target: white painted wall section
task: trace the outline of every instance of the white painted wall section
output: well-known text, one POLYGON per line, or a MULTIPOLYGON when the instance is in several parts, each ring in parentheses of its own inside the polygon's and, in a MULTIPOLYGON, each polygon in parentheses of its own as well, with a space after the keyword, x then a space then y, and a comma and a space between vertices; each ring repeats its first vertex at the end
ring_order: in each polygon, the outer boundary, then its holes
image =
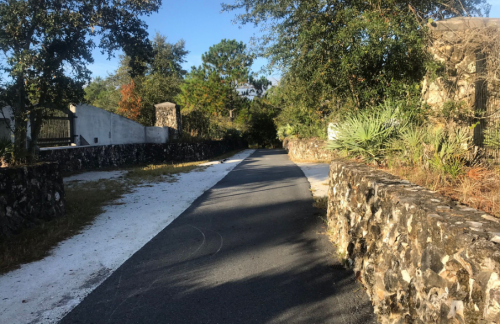
POLYGON ((146 127, 146 142, 149 143, 164 143, 168 142, 169 136, 169 134, 168 127, 146 127))
POLYGON ((146 127, 134 121, 121 116, 93 106, 84 104, 80 104, 69 109, 75 114, 74 125, 74 131, 75 135, 79 135, 76 140, 76 145, 81 145, 79 136, 81 136, 91 145, 129 144, 136 143, 166 143, 168 140, 168 130, 163 127, 146 127))
MULTIPOLYGON (((13 112, 11 107, 10 106, 6 106, 6 107, 1 108, 0 117, 0 136, 2 137, 6 137, 10 136, 12 142, 14 142, 14 135, 12 131, 15 127, 14 128, 15 124, 13 117, 13 112)), ((28 119, 27 128, 27 140, 29 141, 31 137, 31 127, 30 122, 28 119)))

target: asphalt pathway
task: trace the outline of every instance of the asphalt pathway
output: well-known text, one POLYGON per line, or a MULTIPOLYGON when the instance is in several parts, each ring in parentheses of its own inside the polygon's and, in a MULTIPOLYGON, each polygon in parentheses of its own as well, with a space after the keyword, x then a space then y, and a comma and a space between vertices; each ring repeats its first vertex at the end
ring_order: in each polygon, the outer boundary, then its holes
POLYGON ((216 185, 197 199, 184 213, 127 261, 62 320, 61 323, 152 323, 343 323, 363 324, 376 322, 370 302, 351 271, 344 270, 336 259, 333 245, 324 234, 325 228, 318 211, 314 209, 308 181, 299 167, 290 161, 284 150, 257 150, 216 185))

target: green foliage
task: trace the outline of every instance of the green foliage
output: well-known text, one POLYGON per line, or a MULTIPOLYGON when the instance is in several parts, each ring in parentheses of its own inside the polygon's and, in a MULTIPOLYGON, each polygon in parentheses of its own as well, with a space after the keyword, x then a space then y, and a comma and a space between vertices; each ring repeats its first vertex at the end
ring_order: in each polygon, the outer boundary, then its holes
POLYGON ((200 67, 193 67, 190 73, 186 76, 185 81, 181 87, 181 91, 177 98, 177 102, 181 105, 183 111, 190 111, 197 110, 204 113, 207 116, 227 116, 225 107, 228 106, 228 98, 233 97, 237 97, 237 94, 231 94, 232 91, 236 91, 226 86, 221 76, 217 73, 208 71, 200 67))
POLYGON ((396 155, 399 160, 413 166, 420 165, 424 162, 424 149, 423 144, 427 136, 426 132, 424 128, 412 125, 401 131, 398 137, 392 139, 389 143, 389 148, 390 154, 396 155))
POLYGON ((175 98, 180 92, 180 87, 183 81, 183 76, 187 73, 182 68, 181 64, 185 62, 185 56, 189 53, 185 48, 185 41, 181 40, 174 44, 167 42, 167 38, 159 33, 150 41, 152 51, 152 60, 139 62, 137 58, 134 64, 141 67, 142 73, 136 73, 132 79, 133 70, 130 68, 131 62, 131 58, 127 56, 122 56, 120 62, 120 66, 116 72, 105 79, 97 78, 85 88, 87 102, 97 107, 113 112, 117 112, 118 103, 121 99, 121 87, 126 86, 133 79, 135 84, 134 95, 141 99, 140 115, 136 120, 146 126, 152 126, 155 122, 155 110, 154 105, 163 102, 174 102, 175 98))
POLYGON ((146 74, 136 78, 138 83, 138 94, 141 98, 142 102, 142 108, 138 121, 144 125, 149 126, 153 126, 155 122, 155 110, 154 105, 163 102, 174 102, 176 96, 181 92, 180 87, 183 81, 183 78, 186 73, 182 68, 181 64, 185 62, 185 57, 190 52, 185 49, 185 43, 183 39, 174 44, 167 42, 167 38, 157 32, 155 38, 150 42, 153 49, 153 60, 146 64, 146 74))
POLYGON ((497 130, 491 130, 485 134, 485 141, 484 139, 485 146, 494 149, 500 149, 500 129, 495 129, 497 130))
POLYGON ((429 126, 426 127, 413 125, 402 132, 390 142, 390 153, 387 158, 397 160, 401 163, 409 165, 427 167, 427 165, 445 174, 456 177, 462 173, 465 165, 471 164, 470 157, 471 137, 468 133, 468 129, 445 130, 440 128, 436 129, 429 126))
POLYGON ((468 151, 471 141, 471 136, 464 130, 458 129, 454 131, 446 131, 442 129, 438 129, 433 131, 429 131, 427 135, 427 142, 429 142, 431 146, 431 156, 429 160, 430 165, 434 168, 452 176, 452 177, 456 177, 462 173, 467 159, 468 151))
POLYGON ((238 42, 235 40, 229 40, 223 39, 221 42, 210 47, 208 51, 202 55, 203 67, 205 70, 217 72, 221 77, 234 85, 246 83, 249 77, 249 68, 253 63, 254 57, 246 52, 246 45, 242 42, 238 42))
POLYGON ((279 126, 277 129, 277 136, 280 141, 282 141, 286 138, 291 138, 295 137, 296 132, 295 132, 293 127, 289 124, 287 124, 285 125, 279 126))
POLYGON ((327 100, 325 99, 318 103, 317 98, 326 98, 329 94, 318 87, 310 87, 307 81, 298 78, 294 78, 290 75, 285 75, 281 80, 279 85, 273 88, 268 91, 268 96, 275 107, 280 107, 280 114, 276 117, 277 128, 289 125, 293 128, 295 136, 302 138, 315 137, 326 138, 327 126, 333 115, 336 115, 340 109, 335 99, 327 100))
POLYGON ((0 157, 4 157, 9 154, 12 153, 12 147, 13 149, 12 141, 8 138, 0 137, 0 157))
POLYGON ((237 90, 250 81, 256 82, 258 94, 262 93, 268 85, 262 80, 255 80, 250 78, 249 69, 253 61, 253 56, 246 52, 246 46, 241 42, 223 39, 220 43, 213 46, 202 56, 203 64, 198 67, 193 67, 180 87, 180 92, 175 101, 182 107, 184 133, 188 136, 202 138, 223 138, 227 132, 243 132, 248 122, 251 102, 247 97, 248 93, 241 93, 237 90))
MULTIPOLYGON (((391 0, 383 1, 349 0, 345 1, 329 0, 296 1, 292 0, 273 1, 269 0, 235 0, 233 4, 223 4, 223 11, 242 10, 234 19, 242 24, 251 23, 262 26, 267 32, 255 46, 255 51, 260 55, 269 59, 269 69, 279 69, 283 71, 283 78, 276 92, 282 112, 276 120, 278 127, 289 124, 295 128, 299 137, 325 136, 327 122, 343 114, 344 107, 363 109, 374 107, 386 100, 404 100, 410 103, 421 95, 420 82, 433 61, 425 49, 427 43, 425 25, 428 18, 439 19, 460 16, 478 16, 489 13, 489 6, 485 0, 391 0)), ((434 71, 440 68, 435 64, 434 71)))
POLYGON ((465 166, 473 163, 470 152, 471 144, 471 137, 467 128, 450 130, 428 126, 423 126, 418 110, 404 108, 404 104, 387 102, 373 110, 362 110, 351 114, 337 124, 334 128, 337 138, 328 144, 328 148, 337 150, 347 156, 363 158, 367 162, 386 163, 403 165, 420 166, 424 168, 430 167, 452 177, 456 177, 462 173, 465 166))
POLYGON ((400 133, 405 131, 411 121, 411 114, 405 114, 402 110, 401 104, 386 103, 376 110, 363 110, 350 115, 333 127, 337 139, 329 142, 328 147, 333 150, 338 150, 348 155, 361 157, 369 162, 375 161, 380 162, 386 157, 388 148, 392 139, 393 139, 400 133))
POLYGON ((249 144, 255 144, 260 147, 275 147, 278 145, 277 140, 277 128, 274 119, 277 114, 277 110, 271 104, 267 97, 257 98, 252 101, 252 104, 250 110, 250 119, 248 124, 249 128, 246 134, 246 138, 249 144))
POLYGON ((120 93, 116 85, 111 77, 104 79, 97 77, 85 88, 85 101, 94 106, 114 113, 117 110, 118 104, 121 98, 120 93))
POLYGON ((235 40, 229 40, 223 39, 221 42, 209 48, 208 52, 202 55, 203 64, 199 67, 192 67, 191 73, 186 78, 185 83, 181 88, 181 92, 177 100, 186 111, 198 110, 203 111, 206 115, 227 116, 233 121, 234 115, 245 106, 247 100, 245 96, 239 93, 237 89, 248 82, 249 78, 249 69, 253 62, 253 56, 246 52, 246 45, 235 40))
POLYGON ((3 73, 7 81, 0 90, 0 101, 3 106, 8 105, 12 107, 15 121, 15 141, 14 156, 15 160, 34 155, 43 116, 47 111, 67 109, 70 103, 85 101, 83 86, 90 81, 90 72, 86 65, 93 62, 92 51, 95 47, 94 36, 100 36, 99 47, 109 55, 120 48, 131 58, 132 73, 140 72, 142 67, 134 62, 150 60, 151 47, 147 40, 146 26, 140 17, 158 11, 161 0, 142 1, 138 0, 120 1, 98 0, 44 0, 0 0, 0 45, 5 57, 3 73), (31 142, 26 152, 28 118, 31 124, 31 142))

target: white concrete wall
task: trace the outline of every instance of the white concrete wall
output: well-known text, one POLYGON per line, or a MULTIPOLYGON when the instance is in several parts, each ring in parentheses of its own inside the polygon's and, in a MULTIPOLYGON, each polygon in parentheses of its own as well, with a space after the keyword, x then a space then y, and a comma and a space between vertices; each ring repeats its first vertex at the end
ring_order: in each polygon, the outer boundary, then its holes
POLYGON ((164 143, 168 142, 169 130, 168 132, 169 128, 167 127, 146 127, 146 142, 149 143, 164 143))
MULTIPOLYGON (((10 125, 9 130, 10 128, 10 136, 13 143, 14 141, 14 135, 12 131, 14 129, 15 123, 13 119, 13 114, 12 110, 10 106, 8 106, 1 108, 2 112, 0 114, 0 119, 7 119, 10 125)), ((28 119, 27 128, 27 137, 28 141, 30 140, 31 136, 31 127, 30 122, 28 119)), ((5 127, 5 125, 0 125, 0 127, 5 127)))
POLYGON ((12 111, 10 107, 4 107, 3 109, 2 107, 2 111, 0 114, 0 120, 3 120, 0 124, 0 137, 4 138, 10 138, 13 142, 13 134, 10 129, 13 128, 14 122, 13 124, 12 115, 12 111))
MULTIPOLYGON (((168 132, 162 127, 146 127, 134 121, 93 106, 84 104, 70 107, 71 111, 75 114, 74 125, 74 134, 80 135, 91 145, 129 144, 134 143, 166 143, 168 140, 168 132), (97 137, 97 143, 94 141, 97 137)), ((76 143, 78 146, 82 143, 76 143)), ((79 136, 76 139, 79 141, 79 136)))

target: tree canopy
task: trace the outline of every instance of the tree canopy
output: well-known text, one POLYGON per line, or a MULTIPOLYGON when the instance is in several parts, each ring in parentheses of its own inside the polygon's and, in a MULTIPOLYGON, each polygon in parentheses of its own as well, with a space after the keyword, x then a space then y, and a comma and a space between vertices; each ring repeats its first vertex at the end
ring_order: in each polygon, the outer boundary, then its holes
POLYGON ((91 74, 86 65, 93 62, 91 51, 97 46, 110 57, 116 49, 122 49, 131 59, 130 63, 133 74, 142 72, 143 66, 136 63, 150 60, 152 50, 145 24, 140 17, 157 11, 161 4, 161 0, 142 1, 138 0, 116 1, 106 0, 0 0, 0 47, 6 57, 3 68, 7 79, 0 90, 0 99, 4 105, 12 106, 15 122, 15 139, 14 160, 26 157, 27 125, 28 118, 31 123, 31 136, 29 155, 33 155, 44 111, 55 109, 64 110, 72 103, 83 101, 84 97, 83 85, 89 82, 91 74), (96 44, 94 35, 101 40, 96 44))
POLYGON ((232 120, 234 117, 234 113, 241 108, 246 98, 239 93, 238 88, 249 82, 250 68, 253 63, 253 56, 247 52, 245 43, 223 39, 221 42, 210 47, 208 51, 202 55, 203 64, 199 67, 193 67, 191 73, 187 76, 185 84, 181 87, 182 91, 178 99, 187 110, 197 109, 217 116, 224 115, 228 115, 232 120))
MULTIPOLYGON (((265 32, 254 49, 258 54, 269 59, 269 68, 281 68, 283 75, 280 92, 283 106, 297 117, 296 126, 310 124, 315 127, 325 121, 323 117, 334 114, 347 105, 354 109, 362 109, 376 105, 387 98, 411 101, 420 95, 420 83, 431 60, 426 53, 426 24, 429 20, 471 15, 476 16, 487 15, 490 10, 486 0, 345 0, 314 0, 308 1, 286 0, 277 1, 265 0, 237 0, 232 4, 223 4, 223 11, 245 10, 236 16, 235 21, 244 24, 256 24, 265 32)), ((320 133, 326 133, 323 128, 320 133)))
POLYGON ((155 122, 155 113, 154 104, 167 101, 174 101, 174 97, 180 92, 180 86, 186 73, 181 66, 185 61, 185 56, 189 53, 185 48, 185 43, 182 39, 175 43, 170 43, 164 35, 157 33, 150 43, 152 50, 152 60, 135 63, 141 66, 142 73, 133 74, 130 65, 131 58, 127 56, 122 56, 119 67, 115 73, 110 75, 105 79, 97 78, 90 83, 85 89, 87 101, 94 106, 130 117, 147 126, 152 126, 155 122), (133 97, 140 98, 139 105, 133 105, 133 111, 129 111, 132 107, 128 100, 122 100, 125 92, 128 98, 133 97), (134 86, 130 87, 133 79, 134 86))

